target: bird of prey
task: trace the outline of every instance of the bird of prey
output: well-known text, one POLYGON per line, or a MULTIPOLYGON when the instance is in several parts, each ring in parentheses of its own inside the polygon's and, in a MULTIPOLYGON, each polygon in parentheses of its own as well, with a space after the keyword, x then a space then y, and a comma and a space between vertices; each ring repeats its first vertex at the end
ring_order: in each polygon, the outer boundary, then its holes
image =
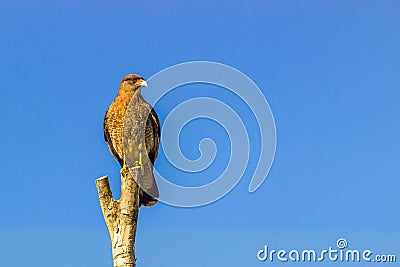
MULTIPOLYGON (((105 115, 103 128, 104 132, 104 137, 108 145, 111 152, 122 168, 126 168, 126 157, 130 150, 135 151, 140 157, 140 163, 142 167, 142 179, 139 183, 141 188, 139 193, 140 205, 151 206, 156 203, 159 195, 158 189, 153 174, 153 166, 158 154, 160 134, 160 126, 158 116, 154 110, 143 98, 141 94, 141 88, 147 86, 146 81, 140 76, 133 74, 129 74, 121 80, 117 96, 109 107, 105 115), (138 151, 137 147, 128 147, 135 145, 139 142, 136 135, 141 131, 144 135, 146 157, 142 157, 142 152, 138 151), (143 129, 129 129, 126 125, 129 124, 129 120, 134 120, 138 120, 142 119, 147 121, 143 125, 143 129), (127 127, 131 134, 125 134, 124 131, 127 127), (123 134, 125 139, 128 143, 123 144, 123 134), (123 127, 125 121, 125 128, 123 127)), ((139 144, 139 151, 141 146, 139 144)))

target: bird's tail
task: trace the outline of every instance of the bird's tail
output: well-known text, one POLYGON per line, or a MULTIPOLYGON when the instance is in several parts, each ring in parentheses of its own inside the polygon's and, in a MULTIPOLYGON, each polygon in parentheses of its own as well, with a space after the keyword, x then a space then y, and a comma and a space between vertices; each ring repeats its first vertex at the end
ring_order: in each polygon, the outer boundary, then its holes
POLYGON ((144 167, 144 172, 139 183, 140 187, 139 200, 140 198, 140 206, 152 206, 157 203, 159 197, 159 193, 155 178, 154 177, 152 168, 153 166, 147 162, 144 167))
POLYGON ((140 191, 139 200, 140 206, 151 206, 155 205, 158 201, 158 199, 151 196, 143 190, 141 188, 140 191))

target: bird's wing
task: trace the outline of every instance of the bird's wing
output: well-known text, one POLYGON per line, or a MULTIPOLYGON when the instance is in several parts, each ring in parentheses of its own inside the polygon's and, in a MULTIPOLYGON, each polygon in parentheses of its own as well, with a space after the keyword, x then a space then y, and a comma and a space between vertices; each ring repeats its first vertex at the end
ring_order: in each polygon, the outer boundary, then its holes
POLYGON ((160 138, 160 125, 158 117, 154 109, 152 109, 148 117, 146 124, 145 137, 146 149, 148 153, 149 158, 151 161, 153 165, 157 157, 158 153, 160 138))
POLYGON ((119 163, 122 167, 123 163, 123 160, 121 156, 119 155, 117 151, 110 132, 108 121, 108 109, 104 118, 103 127, 104 138, 108 145, 111 152, 115 158, 119 163))
POLYGON ((159 145, 160 139, 160 125, 158 117, 155 111, 152 109, 150 113, 146 122, 145 136, 145 140, 146 148, 151 164, 147 161, 145 164, 145 170, 149 170, 143 173, 141 185, 142 189, 140 192, 140 201, 141 205, 147 206, 151 206, 155 204, 159 197, 159 193, 153 173, 153 166, 158 154, 159 145))

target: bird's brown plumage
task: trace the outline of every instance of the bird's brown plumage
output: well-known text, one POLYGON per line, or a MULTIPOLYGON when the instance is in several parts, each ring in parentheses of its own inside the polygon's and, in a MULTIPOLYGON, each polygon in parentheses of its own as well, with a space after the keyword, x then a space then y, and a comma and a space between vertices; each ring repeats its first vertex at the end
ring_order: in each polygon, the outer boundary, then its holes
POLYGON ((140 88, 143 78, 135 74, 131 74, 124 77, 121 81, 117 96, 108 109, 105 116, 103 129, 104 131, 104 137, 107 142, 111 152, 122 167, 123 166, 125 153, 123 146, 123 131, 124 119, 131 101, 133 99, 138 102, 133 104, 139 109, 151 108, 151 110, 146 122, 145 137, 145 144, 147 153, 151 163, 148 168, 145 168, 143 177, 145 189, 150 195, 141 190, 140 195, 140 199, 141 205, 149 206, 153 205, 157 202, 158 194, 158 190, 153 176, 152 167, 157 157, 159 145, 160 131, 160 126, 157 114, 141 96, 140 88))

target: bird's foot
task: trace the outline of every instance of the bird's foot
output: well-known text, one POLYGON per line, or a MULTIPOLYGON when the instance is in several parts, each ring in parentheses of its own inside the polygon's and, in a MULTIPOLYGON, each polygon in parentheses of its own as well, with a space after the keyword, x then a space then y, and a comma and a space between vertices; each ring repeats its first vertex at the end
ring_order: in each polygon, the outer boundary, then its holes
POLYGON ((143 171, 143 165, 142 158, 142 154, 140 151, 139 158, 139 162, 138 163, 140 167, 141 171, 143 171))
POLYGON ((143 147, 141 143, 139 146, 139 165, 141 169, 142 172, 143 170, 143 164, 142 155, 143 147))
POLYGON ((140 168, 142 171, 142 165, 140 161, 136 161, 134 165, 134 168, 140 168))
POLYGON ((127 164, 126 163, 126 159, 124 156, 123 161, 123 165, 120 171, 120 175, 121 174, 125 173, 128 168, 127 164))

